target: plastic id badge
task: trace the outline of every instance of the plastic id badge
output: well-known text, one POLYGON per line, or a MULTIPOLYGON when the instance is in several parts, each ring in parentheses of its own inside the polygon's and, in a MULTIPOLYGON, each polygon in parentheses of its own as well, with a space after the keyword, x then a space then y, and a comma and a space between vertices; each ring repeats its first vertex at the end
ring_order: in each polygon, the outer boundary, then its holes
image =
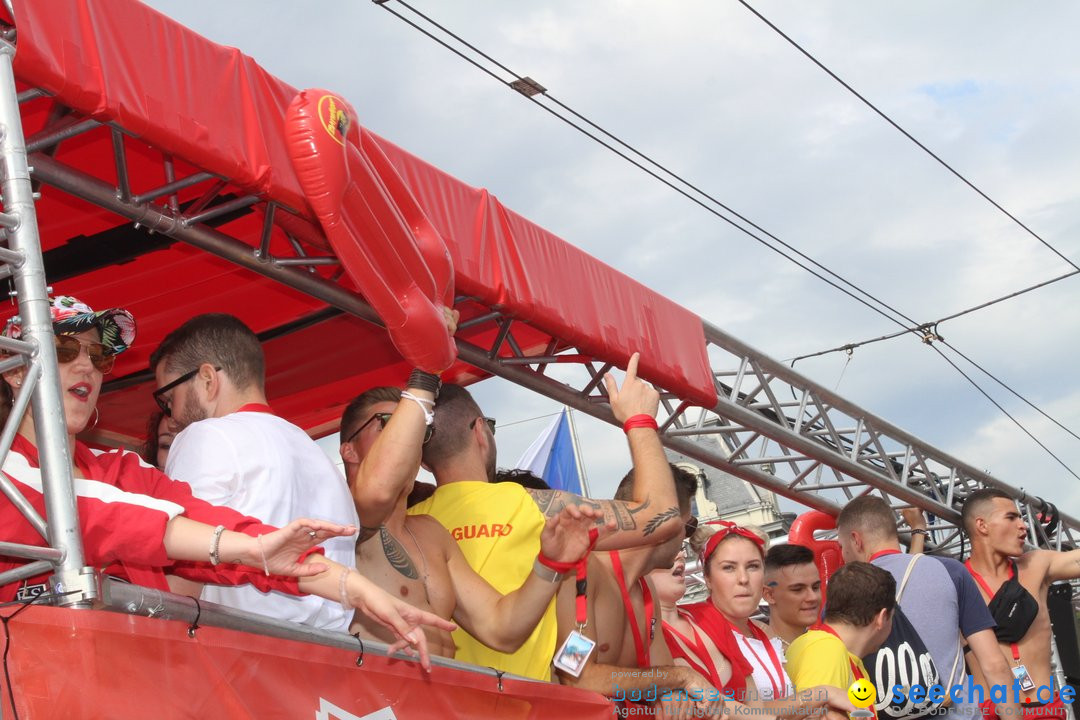
POLYGON ((553 659, 553 665, 557 668, 578 678, 595 647, 596 642, 575 630, 570 633, 553 659))
POLYGON ((1025 665, 1020 664, 1011 668, 1015 679, 1019 681, 1021 690, 1027 692, 1035 689, 1035 685, 1028 672, 1025 665))

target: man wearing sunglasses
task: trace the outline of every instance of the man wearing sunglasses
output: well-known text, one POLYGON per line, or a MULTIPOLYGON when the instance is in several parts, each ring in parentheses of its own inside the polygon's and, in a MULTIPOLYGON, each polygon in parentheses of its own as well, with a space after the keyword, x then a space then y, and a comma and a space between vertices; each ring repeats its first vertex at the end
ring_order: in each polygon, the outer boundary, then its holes
MULTIPOLYGON (((429 514, 439 521, 457 542, 470 566, 502 594, 517 588, 533 571, 545 523, 571 506, 586 505, 598 512, 597 524, 614 525, 615 529, 600 539, 596 547, 603 550, 658 544, 669 540, 683 529, 671 472, 661 446, 654 420, 660 398, 656 390, 637 377, 638 356, 635 352, 628 362, 625 380, 620 388, 610 375, 604 379, 613 414, 626 431, 635 470, 631 500, 596 500, 557 490, 528 490, 514 483, 495 483, 496 455, 494 425, 464 388, 454 385, 443 385, 435 406, 434 434, 423 447, 423 463, 434 475, 438 486, 433 496, 409 509, 409 514, 429 514)), ((538 679, 550 679, 557 632, 556 610, 552 601, 536 629, 515 654, 493 651, 461 629, 454 633, 458 659, 538 679)))
MULTIPOLYGON (((197 497, 279 525, 291 517, 320 517, 345 525, 359 525, 348 488, 332 462, 302 429, 275 415, 267 403, 263 352, 257 336, 243 323, 232 315, 210 314, 194 317, 168 335, 150 357, 158 387, 153 396, 177 433, 164 470, 169 476, 188 483, 197 497)), ((173 589, 224 605, 320 628, 347 631, 354 613, 333 601, 313 596, 297 597, 275 592, 263 592, 251 586, 225 587, 208 585, 201 587, 181 581, 170 581, 173 589)), ((326 557, 346 567, 355 567, 354 539, 342 536, 325 542, 326 557)))

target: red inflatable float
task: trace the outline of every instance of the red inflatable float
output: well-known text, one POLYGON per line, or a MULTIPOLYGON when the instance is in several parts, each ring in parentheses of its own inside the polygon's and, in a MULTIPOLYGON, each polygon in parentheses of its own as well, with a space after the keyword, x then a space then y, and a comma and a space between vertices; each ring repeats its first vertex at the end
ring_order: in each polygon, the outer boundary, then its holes
POLYGON ((812 550, 822 583, 822 606, 824 607, 826 596, 826 586, 829 578, 843 563, 841 548, 837 540, 821 540, 814 537, 816 531, 836 529, 836 518, 826 513, 814 509, 799 515, 792 524, 788 536, 788 543, 802 545, 812 550))
POLYGON ((456 345, 445 329, 444 307, 453 307, 453 263, 443 239, 421 210, 411 192, 380 149, 362 133, 354 109, 340 97, 323 90, 302 90, 286 112, 285 131, 291 159, 300 184, 334 251, 357 288, 382 319, 396 348, 409 363, 433 374, 449 368, 456 358, 456 345))

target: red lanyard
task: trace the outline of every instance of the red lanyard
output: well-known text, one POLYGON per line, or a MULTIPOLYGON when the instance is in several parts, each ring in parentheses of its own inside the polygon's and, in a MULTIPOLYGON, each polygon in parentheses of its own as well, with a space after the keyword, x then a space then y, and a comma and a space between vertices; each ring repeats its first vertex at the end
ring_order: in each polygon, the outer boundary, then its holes
POLYGON ((784 697, 786 693, 786 687, 784 687, 784 670, 774 647, 768 636, 748 618, 747 623, 754 638, 762 642, 766 649, 774 669, 777 673, 777 680, 774 679, 768 668, 750 642, 744 643, 754 656, 760 666, 766 673, 773 687, 773 699, 779 699, 784 697))
POLYGON ((868 562, 872 562, 877 558, 889 555, 896 554, 901 554, 901 551, 898 549, 884 549, 886 550, 881 550, 873 554, 869 557, 868 562))
MULTIPOLYGON (((995 593, 991 591, 986 580, 972 567, 970 558, 964 563, 969 572, 985 594, 988 602, 993 599, 995 593)), ((1017 643, 1010 643, 1012 656, 1016 664, 1020 665, 1020 655, 1017 643)), ((1013 579, 1013 566, 1010 562, 1008 579, 1013 579)))
POLYGON ((270 414, 274 414, 271 408, 268 404, 260 403, 248 403, 239 408, 234 412, 258 412, 270 414))
POLYGON ((652 638, 655 619, 654 612, 653 599, 644 578, 639 578, 638 582, 642 591, 644 606, 644 618, 647 634, 643 634, 639 627, 626 584, 618 551, 609 551, 609 555, 622 597, 627 617, 633 637, 639 667, 650 667, 650 642, 652 638))
POLYGON ((662 627, 672 635, 681 640, 687 647, 692 648, 696 657, 703 665, 694 668, 695 662, 684 649, 680 648, 682 657, 697 671, 709 678, 716 688, 722 687, 717 669, 710 653, 703 641, 693 621, 688 617, 680 612, 680 616, 689 624, 694 635, 694 640, 692 641, 680 632, 672 625, 666 622, 662 622, 662 627))
MULTIPOLYGON (((849 665, 854 681, 855 681, 867 678, 859 669, 855 662, 851 658, 845 644, 845 650, 848 654, 849 665)), ((843 643, 842 639, 834 629, 826 623, 823 622, 818 625, 818 628, 835 636, 843 643)), ((877 718, 876 708, 874 711, 874 717, 877 718)))

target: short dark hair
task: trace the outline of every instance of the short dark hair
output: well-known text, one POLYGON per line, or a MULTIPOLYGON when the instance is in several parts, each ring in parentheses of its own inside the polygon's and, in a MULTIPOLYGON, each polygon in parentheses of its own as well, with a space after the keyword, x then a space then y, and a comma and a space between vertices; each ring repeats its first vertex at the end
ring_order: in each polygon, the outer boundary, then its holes
POLYGON ((842 566, 832 575, 827 584, 827 599, 824 617, 826 622, 841 621, 857 627, 866 627, 882 609, 893 611, 896 605, 896 581, 890 572, 869 563, 861 562, 851 562, 842 566))
POLYGON ((378 386, 367 390, 356 397, 348 404, 343 412, 339 429, 342 443, 356 431, 371 407, 382 402, 388 402, 395 403, 399 402, 402 392, 400 388, 388 386, 378 386))
POLYGON ((837 519, 837 528, 842 531, 849 529, 854 529, 866 534, 875 535, 887 540, 894 540, 898 539, 895 513, 885 500, 873 495, 865 495, 849 501, 841 511, 837 519))
POLYGON ((548 490, 552 489, 544 479, 525 469, 516 468, 512 469, 501 469, 496 472, 495 483, 510 482, 514 482, 528 489, 544 490, 548 490))
POLYGON ((435 414, 434 431, 431 438, 423 447, 423 462, 427 467, 436 468, 462 452, 467 446, 471 425, 483 414, 479 406, 468 391, 462 386, 454 384, 444 384, 440 390, 434 409, 435 414))
POLYGON ((265 385, 265 362, 262 347, 256 334, 238 318, 232 315, 221 313, 207 313, 190 319, 167 335, 150 357, 150 367, 153 372, 162 361, 168 371, 179 373, 189 372, 204 363, 209 363, 222 369, 239 390, 257 386, 261 391, 265 385))
POLYGON ((771 546, 765 557, 765 572, 775 571, 785 567, 808 564, 814 564, 815 558, 813 551, 806 546, 790 543, 771 546))
MULTIPOLYGON (((691 500, 694 496, 699 486, 698 475, 678 465, 669 463, 673 478, 680 512, 685 514, 691 507, 691 500)), ((632 488, 635 469, 631 468, 621 481, 614 495, 614 499, 624 501, 633 501, 632 488)))
POLYGON ((1014 498, 998 488, 983 488, 975 491, 966 497, 961 512, 962 527, 967 532, 969 537, 972 535, 972 528, 978 515, 986 510, 987 506, 995 499, 1000 498, 1015 502, 1014 498))
POLYGON ((160 445, 159 440, 159 426, 165 414, 160 409, 155 411, 149 416, 146 429, 146 435, 143 443, 139 449, 139 453, 144 461, 153 466, 157 467, 157 456, 160 445))

